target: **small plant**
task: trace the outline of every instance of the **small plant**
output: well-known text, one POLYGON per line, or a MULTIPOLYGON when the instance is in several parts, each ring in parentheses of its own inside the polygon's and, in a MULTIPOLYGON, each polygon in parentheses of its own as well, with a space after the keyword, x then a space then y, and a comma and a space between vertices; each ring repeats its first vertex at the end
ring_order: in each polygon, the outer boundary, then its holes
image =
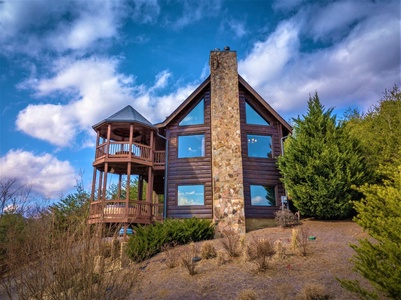
POLYGON ((303 287, 303 288, 297 296, 297 299, 302 300, 328 300, 332 297, 325 290, 324 286, 320 284, 312 283, 310 283, 303 287))
POLYGON ((163 253, 164 251, 165 257, 165 263, 168 268, 173 268, 177 266, 179 259, 179 253, 175 248, 177 244, 176 242, 166 243, 162 248, 163 253))
POLYGON ((246 254, 247 260, 254 263, 257 267, 257 272, 263 272, 268 269, 268 261, 275 253, 275 251, 268 239, 259 238, 261 239, 254 239, 247 245, 246 250, 246 254))
POLYGON ((245 289, 241 291, 240 292, 237 297, 236 300, 257 300, 258 298, 256 292, 250 289, 245 289))
POLYGON ((286 254, 286 252, 285 254, 286 249, 281 240, 277 240, 273 243, 273 247, 276 253, 276 257, 281 260, 285 258, 286 254))
POLYGON ((278 225, 282 227, 291 227, 299 224, 299 221, 297 216, 288 209, 281 209, 275 213, 275 220, 278 225))
POLYGON ((230 262, 231 260, 230 256, 229 255, 226 250, 219 250, 217 253, 217 262, 218 266, 221 266, 230 262))
POLYGON ((202 259, 208 259, 215 258, 217 255, 215 248, 213 244, 214 243, 208 242, 204 242, 201 247, 200 254, 202 259))
POLYGON ((308 251, 309 243, 309 238, 308 240, 309 233, 309 229, 306 227, 298 227, 300 228, 295 228, 292 230, 291 245, 293 250, 297 250, 301 256, 306 256, 308 251))
POLYGON ((182 252, 180 257, 181 261, 181 265, 187 270, 189 275, 194 275, 198 272, 196 272, 197 255, 197 248, 195 244, 191 243, 189 248, 188 248, 182 252))
POLYGON ((223 239, 221 241, 223 248, 226 250, 230 257, 237 257, 239 256, 241 252, 242 244, 241 236, 237 233, 231 230, 232 231, 226 231, 225 230, 223 239))

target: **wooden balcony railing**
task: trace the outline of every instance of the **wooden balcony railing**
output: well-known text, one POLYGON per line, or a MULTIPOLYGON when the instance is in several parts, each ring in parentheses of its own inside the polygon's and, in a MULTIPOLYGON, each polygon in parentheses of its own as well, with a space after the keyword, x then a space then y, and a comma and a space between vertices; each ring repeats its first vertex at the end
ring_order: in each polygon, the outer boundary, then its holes
MULTIPOLYGON (((151 162, 151 147, 149 146, 137 143, 133 143, 130 147, 130 144, 125 142, 110 142, 107 150, 107 143, 104 143, 98 146, 97 145, 95 160, 106 157, 125 158, 129 157, 131 152, 131 157, 133 157, 147 162, 151 162)), ((153 162, 155 166, 164 166, 165 162, 165 151, 155 151, 153 157, 153 162)))
POLYGON ((163 203, 157 203, 157 204, 144 201, 134 200, 130 200, 128 204, 123 200, 118 201, 116 200, 106 200, 104 201, 93 201, 90 205, 89 223, 115 223, 123 222, 145 224, 149 224, 155 221, 163 221, 163 203))

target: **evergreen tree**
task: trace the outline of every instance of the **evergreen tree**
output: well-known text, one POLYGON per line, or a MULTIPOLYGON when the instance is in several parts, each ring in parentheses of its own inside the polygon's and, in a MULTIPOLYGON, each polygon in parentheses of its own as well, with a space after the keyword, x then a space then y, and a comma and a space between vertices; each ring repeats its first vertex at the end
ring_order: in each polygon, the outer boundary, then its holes
POLYGON ((303 215, 316 217, 322 219, 336 219, 350 216, 352 209, 351 199, 357 199, 360 195, 352 188, 353 184, 358 186, 364 183, 366 178, 366 166, 361 156, 358 142, 349 135, 342 123, 338 123, 335 116, 332 116, 332 109, 326 110, 320 101, 317 93, 308 100, 308 113, 302 118, 294 119, 294 135, 286 139, 284 155, 278 159, 278 165, 283 177, 283 181, 295 206, 303 215))
MULTIPOLYGON (((383 292, 392 299, 401 299, 401 208, 401 159, 398 159, 398 163, 394 165, 396 167, 386 167, 381 170, 388 179, 384 180, 383 184, 379 184, 365 185, 359 189, 365 194, 365 200, 355 204, 358 214, 355 220, 358 224, 364 228, 374 240, 370 239, 364 239, 359 241, 359 245, 352 245, 356 252, 354 262, 356 271, 368 279, 377 290, 383 292)), ((346 289, 359 293, 364 299, 380 299, 377 294, 366 291, 360 286, 358 281, 339 280, 346 289)), ((396 154, 401 158, 401 149, 396 154)))
MULTIPOLYGON (((347 116, 346 125, 352 136, 359 140, 362 146, 363 154, 367 162, 371 167, 372 170, 380 170, 383 165, 392 165, 397 158, 398 150, 401 146, 401 90, 395 85, 392 90, 385 90, 383 98, 375 105, 371 107, 366 114, 355 112, 347 116)), ((380 172, 375 172, 375 178, 377 184, 382 180, 386 173, 380 172)))

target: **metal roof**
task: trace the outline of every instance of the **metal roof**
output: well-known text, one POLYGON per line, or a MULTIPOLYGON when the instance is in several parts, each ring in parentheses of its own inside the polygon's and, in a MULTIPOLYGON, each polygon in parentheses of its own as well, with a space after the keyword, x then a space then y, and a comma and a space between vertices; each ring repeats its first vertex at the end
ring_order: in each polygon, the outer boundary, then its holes
POLYGON ((154 128, 156 127, 138 112, 132 107, 132 106, 128 105, 127 106, 92 127, 94 128, 104 123, 118 123, 122 122, 131 123, 137 122, 135 123, 140 123, 149 127, 154 128))

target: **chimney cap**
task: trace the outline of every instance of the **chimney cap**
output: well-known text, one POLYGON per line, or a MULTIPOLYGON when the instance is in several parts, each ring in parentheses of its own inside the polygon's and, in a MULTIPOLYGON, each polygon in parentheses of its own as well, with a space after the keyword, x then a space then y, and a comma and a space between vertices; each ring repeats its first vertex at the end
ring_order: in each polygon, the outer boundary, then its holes
POLYGON ((230 51, 230 47, 229 46, 225 46, 224 49, 224 51, 230 51))

